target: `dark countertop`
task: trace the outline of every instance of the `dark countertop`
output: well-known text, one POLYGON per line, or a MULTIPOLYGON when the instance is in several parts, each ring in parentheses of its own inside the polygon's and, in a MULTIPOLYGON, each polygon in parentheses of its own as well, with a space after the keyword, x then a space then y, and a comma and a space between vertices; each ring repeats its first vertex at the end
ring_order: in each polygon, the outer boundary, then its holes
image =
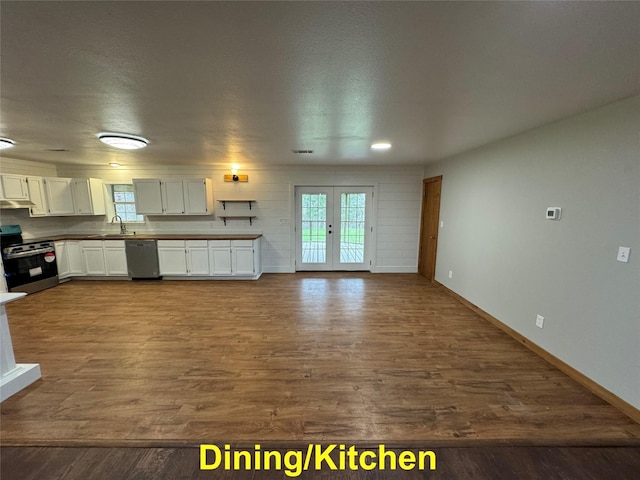
POLYGON ((42 241, 49 240, 53 241, 74 240, 168 240, 254 240, 262 236, 261 234, 194 234, 190 233, 176 234, 162 234, 144 233, 142 234, 129 235, 111 234, 66 234, 30 239, 24 239, 30 241, 42 241))

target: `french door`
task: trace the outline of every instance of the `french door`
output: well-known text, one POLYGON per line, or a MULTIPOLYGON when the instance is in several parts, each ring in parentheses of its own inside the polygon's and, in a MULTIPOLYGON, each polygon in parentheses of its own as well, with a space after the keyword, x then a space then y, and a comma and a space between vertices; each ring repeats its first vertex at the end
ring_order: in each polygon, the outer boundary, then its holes
POLYGON ((296 187, 296 270, 370 270, 370 263, 368 250, 372 196, 372 187, 296 187))

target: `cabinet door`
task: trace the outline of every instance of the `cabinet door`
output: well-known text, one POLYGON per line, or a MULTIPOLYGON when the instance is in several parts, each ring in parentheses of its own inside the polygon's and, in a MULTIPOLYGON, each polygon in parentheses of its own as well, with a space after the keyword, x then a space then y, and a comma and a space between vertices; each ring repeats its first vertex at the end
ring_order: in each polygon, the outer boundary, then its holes
POLYGON ((253 247, 236 247, 232 246, 231 250, 232 256, 232 271, 233 275, 254 275, 254 262, 253 247))
POLYGON ((48 207, 48 213, 52 215, 71 215, 75 214, 71 183, 71 178, 60 178, 50 177, 44 179, 45 189, 48 207))
POLYGON ((87 275, 106 276, 106 266, 102 241, 94 241, 90 240, 88 241, 81 241, 82 253, 84 262, 85 272, 87 275))
POLYGON ((54 247, 56 256, 56 262, 58 271, 58 275, 61 280, 70 276, 69 263, 68 254, 65 241, 59 241, 54 243, 54 247))
POLYGON ((187 268, 185 247, 183 246, 164 247, 158 246, 158 255, 160 274, 163 275, 175 275, 179 276, 183 275, 187 275, 187 268))
POLYGON ((192 276, 210 276, 209 261, 209 251, 206 245, 206 240, 204 247, 200 246, 197 247, 189 246, 187 241, 187 252, 188 270, 188 274, 192 276))
POLYGON ((93 213, 90 192, 88 183, 88 179, 72 179, 72 190, 74 202, 75 213, 79 215, 87 215, 93 213))
POLYGON ((106 268, 106 274, 109 276, 127 276, 128 272, 125 245, 123 240, 108 240, 103 243, 106 268))
POLYGON ((43 216, 47 216, 47 207, 43 179, 42 177, 35 177, 29 176, 27 179, 27 185, 29 193, 29 199, 34 205, 31 207, 29 212, 31 217, 43 216))
POLYGON ((205 215, 213 213, 213 204, 212 183, 210 179, 183 180, 183 182, 185 209, 186 214, 196 214, 205 215))
POLYGON ((183 187, 183 180, 162 180, 162 201, 165 214, 185 214, 185 205, 183 187))
POLYGON ((210 275, 232 275, 231 264, 231 251, 230 246, 221 246, 219 247, 209 247, 209 253, 210 275))
POLYGON ((145 215, 158 215, 163 213, 161 187, 161 183, 159 179, 133 179, 133 184, 135 197, 136 211, 138 214, 145 215))
POLYGON ((13 200, 28 200, 29 196, 26 179, 26 177, 21 175, 4 174, 0 176, 0 180, 2 187, 2 195, 4 199, 13 200))
POLYGON ((69 270, 69 274, 77 276, 80 275, 84 275, 84 265, 81 246, 80 241, 67 241, 66 244, 68 262, 69 270))

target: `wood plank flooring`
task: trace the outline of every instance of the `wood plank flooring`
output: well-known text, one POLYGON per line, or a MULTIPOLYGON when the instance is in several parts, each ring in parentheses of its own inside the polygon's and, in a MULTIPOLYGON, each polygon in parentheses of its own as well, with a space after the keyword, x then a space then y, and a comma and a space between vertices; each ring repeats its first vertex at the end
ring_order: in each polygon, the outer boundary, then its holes
MULTIPOLYGON (((332 471, 324 464, 320 470, 303 472, 298 478, 368 480, 392 478, 402 480, 432 479, 483 480, 543 479, 548 480, 578 479, 583 480, 635 480, 640 469, 640 447, 591 448, 587 447, 495 447, 443 448, 435 449, 436 470, 384 471, 377 470, 332 471)), ((4 480, 188 480, 236 479, 240 480, 297 478, 288 476, 281 470, 223 470, 203 471, 199 469, 199 448, 110 448, 4 447, 0 452, 0 477, 4 480)))
POLYGON ((40 362, 43 378, 1 404, 0 438, 3 445, 177 446, 202 442, 279 442, 346 441, 363 446, 382 442, 404 446, 414 443, 426 447, 495 442, 523 445, 640 445, 640 426, 418 275, 376 275, 365 273, 266 274, 259 281, 73 281, 7 305, 17 362, 40 362))

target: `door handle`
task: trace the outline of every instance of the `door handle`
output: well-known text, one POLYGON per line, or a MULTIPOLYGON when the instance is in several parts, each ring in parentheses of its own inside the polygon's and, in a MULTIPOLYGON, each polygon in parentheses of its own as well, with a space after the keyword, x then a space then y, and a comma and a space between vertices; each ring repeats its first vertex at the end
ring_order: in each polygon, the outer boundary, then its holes
POLYGON ((434 239, 437 237, 434 236, 430 236, 430 239, 434 239))

